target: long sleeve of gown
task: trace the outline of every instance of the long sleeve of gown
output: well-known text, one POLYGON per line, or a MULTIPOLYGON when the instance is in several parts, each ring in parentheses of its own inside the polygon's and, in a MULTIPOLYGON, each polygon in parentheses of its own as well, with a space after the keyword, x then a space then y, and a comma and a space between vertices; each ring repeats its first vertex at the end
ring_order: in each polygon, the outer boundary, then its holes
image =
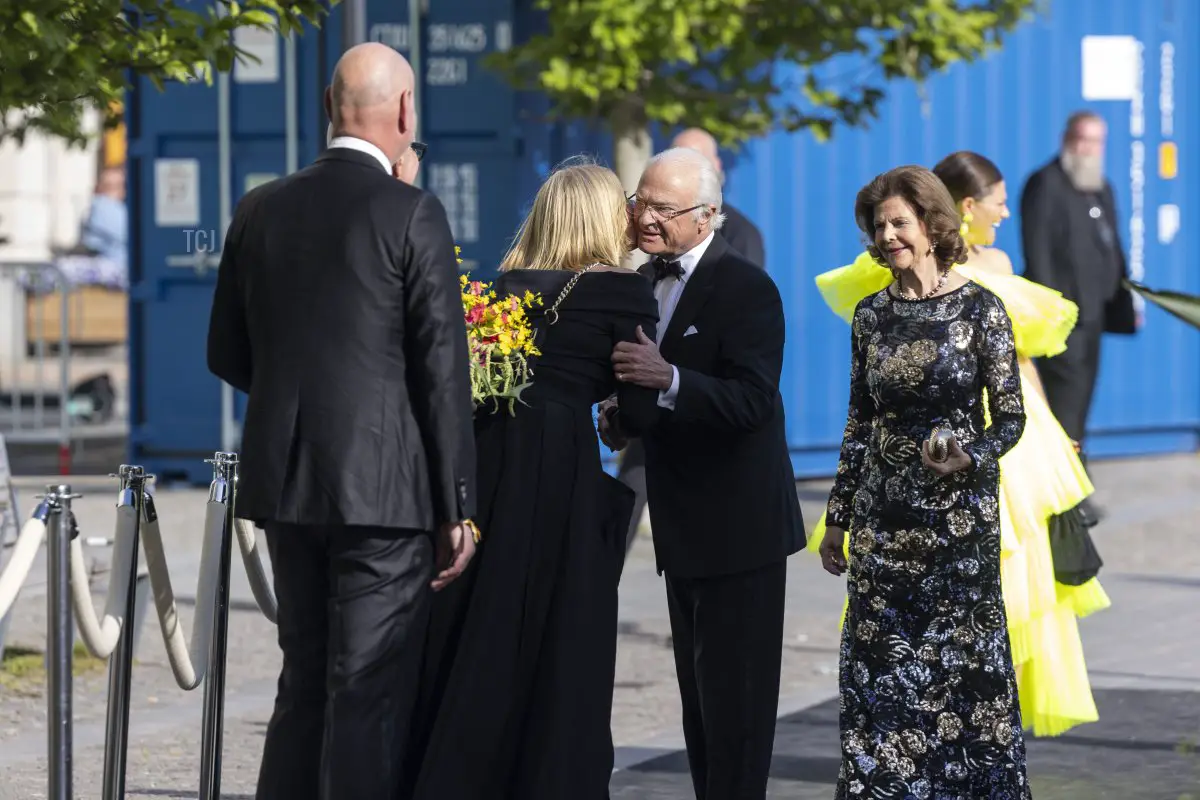
POLYGON ((1023 432, 1026 420, 1022 394, 1018 359, 1011 322, 1002 301, 990 294, 984 302, 980 320, 981 332, 979 350, 979 367, 986 393, 991 423, 979 439, 966 445, 964 449, 973 459, 976 470, 998 476, 998 460, 1016 445, 1023 432))
POLYGON ((868 307, 860 305, 852 323, 851 348, 850 401, 836 476, 827 507, 826 524, 848 530, 853 514, 853 498, 859 484, 863 467, 869 449, 872 426, 876 410, 867 382, 866 347, 865 335, 868 327, 865 322, 874 316, 868 307))

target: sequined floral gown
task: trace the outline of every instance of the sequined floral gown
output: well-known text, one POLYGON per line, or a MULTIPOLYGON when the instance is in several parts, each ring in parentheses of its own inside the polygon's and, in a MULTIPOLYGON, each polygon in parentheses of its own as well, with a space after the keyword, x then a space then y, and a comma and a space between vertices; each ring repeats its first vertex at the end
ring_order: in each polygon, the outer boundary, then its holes
POLYGON ((999 459, 1020 439, 1025 419, 1011 323, 1002 302, 986 288, 972 282, 929 301, 896 298, 887 288, 862 300, 853 315, 850 407, 837 476, 827 510, 828 523, 851 531, 847 618, 842 637, 840 667, 842 764, 836 797, 881 800, 1025 800, 1029 797, 1022 726, 1000 582, 999 459), (949 425, 973 462, 972 468, 939 478, 921 464, 920 444, 936 424, 949 425), (992 423, 985 426, 985 401, 992 423))

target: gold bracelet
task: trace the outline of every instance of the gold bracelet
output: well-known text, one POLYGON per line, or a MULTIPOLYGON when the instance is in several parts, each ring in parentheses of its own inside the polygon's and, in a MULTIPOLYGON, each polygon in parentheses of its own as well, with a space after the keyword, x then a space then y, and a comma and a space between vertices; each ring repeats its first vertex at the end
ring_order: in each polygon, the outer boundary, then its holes
POLYGON ((476 544, 480 543, 482 539, 481 531, 474 521, 470 519, 466 519, 464 523, 472 533, 473 539, 476 544))

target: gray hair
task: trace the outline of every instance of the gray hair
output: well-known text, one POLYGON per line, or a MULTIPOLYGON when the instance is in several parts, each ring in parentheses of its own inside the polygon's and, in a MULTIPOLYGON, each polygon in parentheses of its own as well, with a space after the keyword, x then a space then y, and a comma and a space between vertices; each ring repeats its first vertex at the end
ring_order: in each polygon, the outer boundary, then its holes
POLYGON ((675 147, 661 152, 653 156, 646 168, 659 164, 686 166, 696 171, 698 179, 696 203, 706 206, 693 212, 698 221, 710 213, 707 206, 716 207, 716 212, 712 217, 712 230, 719 230, 724 224, 726 216, 722 211, 723 195, 720 175, 706 156, 690 148, 675 147))

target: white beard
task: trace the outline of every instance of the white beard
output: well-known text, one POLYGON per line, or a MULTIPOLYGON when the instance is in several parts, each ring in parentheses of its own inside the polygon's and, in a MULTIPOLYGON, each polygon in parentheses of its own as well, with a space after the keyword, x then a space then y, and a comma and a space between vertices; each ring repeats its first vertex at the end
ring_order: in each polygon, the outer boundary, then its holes
POLYGON ((1085 192, 1094 192, 1102 190, 1105 184, 1104 165, 1102 156, 1086 156, 1070 153, 1063 153, 1060 158, 1064 170, 1077 190, 1085 192))

